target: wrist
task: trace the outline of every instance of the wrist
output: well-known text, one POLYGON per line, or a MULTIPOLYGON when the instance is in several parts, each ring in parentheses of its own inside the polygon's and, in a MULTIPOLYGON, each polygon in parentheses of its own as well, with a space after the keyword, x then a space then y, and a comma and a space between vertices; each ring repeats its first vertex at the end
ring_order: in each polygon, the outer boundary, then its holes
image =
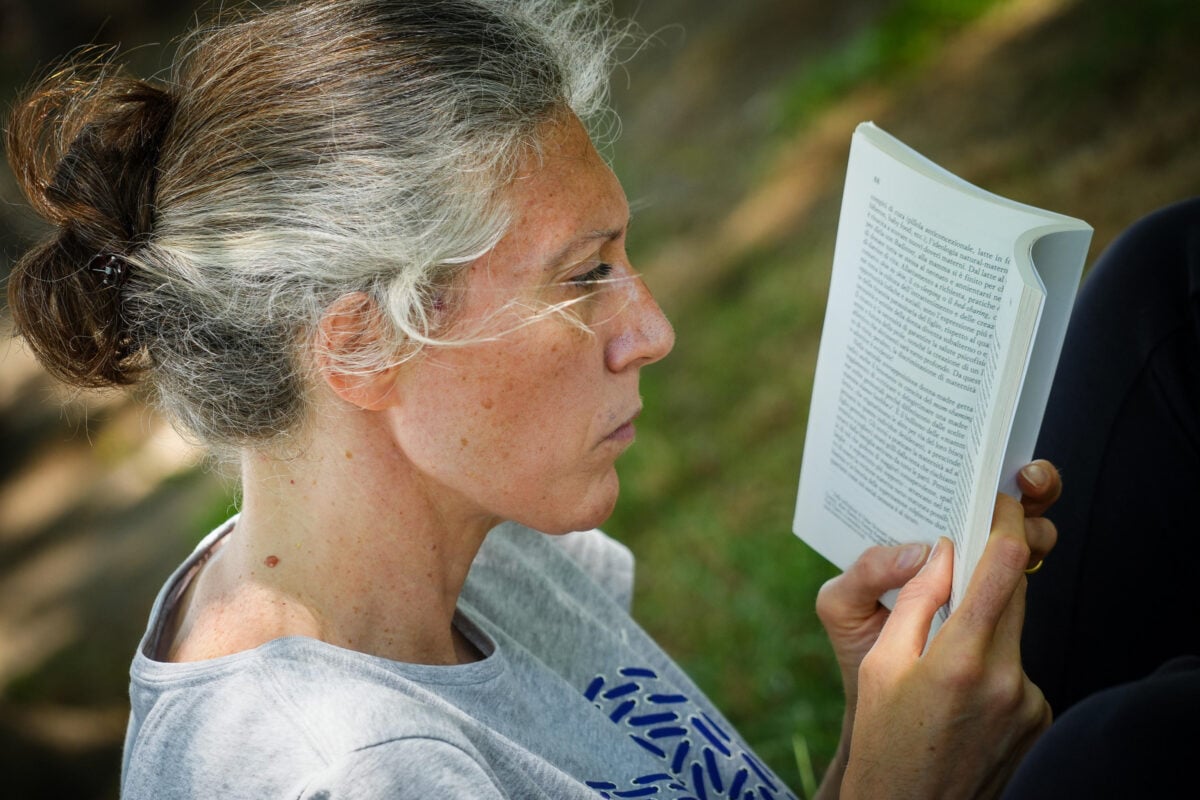
POLYGON ((854 715, 852 705, 848 703, 846 712, 844 716, 841 734, 837 749, 822 779, 821 784, 813 800, 835 800, 852 796, 845 793, 844 778, 849 762, 854 715))

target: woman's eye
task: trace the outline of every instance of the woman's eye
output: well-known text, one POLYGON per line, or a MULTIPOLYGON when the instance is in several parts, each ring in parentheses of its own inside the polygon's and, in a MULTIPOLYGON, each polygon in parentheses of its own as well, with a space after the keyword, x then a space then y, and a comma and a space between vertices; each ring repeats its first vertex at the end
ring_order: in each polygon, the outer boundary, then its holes
POLYGON ((570 279, 569 283, 573 285, 584 287, 590 287, 605 280, 610 277, 613 271, 613 267, 610 263, 600 262, 587 271, 570 279))

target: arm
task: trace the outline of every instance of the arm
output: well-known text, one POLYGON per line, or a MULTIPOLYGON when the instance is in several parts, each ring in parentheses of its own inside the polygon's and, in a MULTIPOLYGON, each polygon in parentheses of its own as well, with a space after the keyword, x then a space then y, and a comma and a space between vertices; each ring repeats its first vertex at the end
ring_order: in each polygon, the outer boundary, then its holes
MULTIPOLYGON (((905 720, 916 726, 920 717, 894 717, 903 710, 879 711, 891 701, 916 699, 918 709, 950 708, 973 695, 985 706, 990 705, 985 696, 993 679, 1028 695, 1030 710, 1037 706, 1041 696, 1020 671, 1019 645, 1025 566, 1037 563, 1053 546, 1056 535, 1052 524, 1039 517, 1061 493, 1061 480, 1052 465, 1038 461, 1018 479, 1024 493, 1024 523, 1018 505, 1008 500, 998 507, 992 538, 963 605, 969 610, 952 615, 951 634, 938 633, 938 646, 921 655, 932 614, 948 598, 952 553, 947 541, 925 562, 930 549, 923 545, 870 549, 846 572, 826 584, 818 595, 817 610, 833 644, 842 674, 847 703, 841 741, 817 797, 835 797, 872 777, 861 773, 868 765, 882 766, 881 758, 900 754, 892 738, 913 746, 913 731, 896 729, 905 720), (890 612, 876 601, 886 590, 906 585, 895 612, 890 612), (860 679, 866 678, 871 692, 860 701, 860 679), (856 716, 860 730, 867 725, 862 737, 855 737, 856 716), (843 787, 849 762, 854 761, 849 780, 843 787)), ((933 766, 921 751, 901 758, 905 772, 924 764, 917 772, 932 775, 942 762, 952 757, 935 751, 933 766)), ((887 796, 899 796, 898 774, 886 771, 874 777, 885 781, 887 796)), ((943 723, 924 733, 950 735, 952 730, 943 723)), ((991 755, 998 749, 994 741, 981 748, 991 755)), ((981 727, 969 740, 987 742, 978 736, 981 727)))

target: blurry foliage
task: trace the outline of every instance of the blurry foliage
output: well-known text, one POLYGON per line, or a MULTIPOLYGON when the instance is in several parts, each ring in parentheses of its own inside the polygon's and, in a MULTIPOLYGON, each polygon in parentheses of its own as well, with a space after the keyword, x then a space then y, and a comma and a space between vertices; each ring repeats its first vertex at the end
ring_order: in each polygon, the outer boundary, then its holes
MULTIPOLYGON (((1136 84, 1141 72, 1162 53, 1179 47, 1194 48, 1200 27, 1200 3, 1195 0, 1140 0, 1134 3, 1123 0, 1089 0, 1089 13, 1082 22, 1089 28, 1076 57, 1064 65, 1055 89, 1063 93, 1082 94, 1104 93, 1114 101, 1136 84)), ((1196 76, 1187 70, 1178 79, 1194 81, 1196 76)))
POLYGON ((848 39, 814 62, 805 64, 786 86, 777 110, 779 128, 789 131, 801 126, 830 103, 865 81, 889 81, 907 74, 935 52, 948 36, 996 4, 1000 0, 900 0, 891 5, 877 20, 862 27, 848 39))

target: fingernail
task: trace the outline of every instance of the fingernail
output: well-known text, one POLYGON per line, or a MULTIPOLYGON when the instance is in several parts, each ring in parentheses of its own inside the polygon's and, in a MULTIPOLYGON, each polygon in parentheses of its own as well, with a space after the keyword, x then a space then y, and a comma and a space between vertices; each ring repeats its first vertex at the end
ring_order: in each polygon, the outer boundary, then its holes
POLYGON ((1022 468, 1021 473, 1024 478, 1033 486, 1042 486, 1048 479, 1046 471, 1040 464, 1033 463, 1022 468))
POLYGON ((910 569, 922 563, 926 560, 929 549, 928 545, 919 543, 915 543, 904 546, 899 552, 896 558, 895 564, 897 569, 904 570, 910 569))

